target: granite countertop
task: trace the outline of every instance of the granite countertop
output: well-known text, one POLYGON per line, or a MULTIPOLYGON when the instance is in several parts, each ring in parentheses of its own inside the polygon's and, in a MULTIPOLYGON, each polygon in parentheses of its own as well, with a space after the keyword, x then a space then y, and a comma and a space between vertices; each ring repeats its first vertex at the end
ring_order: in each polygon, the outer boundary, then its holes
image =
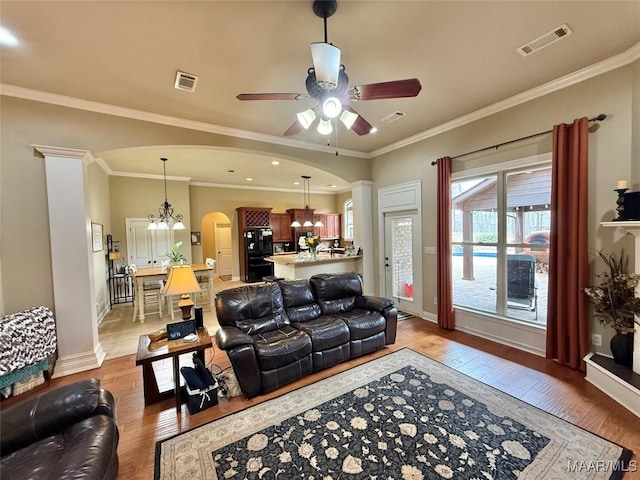
POLYGON ((353 255, 349 256, 344 254, 335 254, 332 256, 328 253, 322 253, 314 258, 307 257, 303 255, 293 254, 272 256, 270 257, 265 257, 264 260, 284 265, 300 264, 323 263, 349 260, 362 258, 362 255, 353 255))

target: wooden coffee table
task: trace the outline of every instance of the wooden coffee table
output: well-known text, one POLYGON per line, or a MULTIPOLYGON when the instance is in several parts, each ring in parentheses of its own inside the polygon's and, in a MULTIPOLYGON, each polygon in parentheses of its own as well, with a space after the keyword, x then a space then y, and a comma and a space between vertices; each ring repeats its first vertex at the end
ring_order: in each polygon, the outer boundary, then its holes
POLYGON ((136 366, 142 365, 143 371, 143 382, 145 406, 153 404, 174 396, 178 414, 181 410, 182 397, 180 383, 179 360, 180 355, 192 352, 202 352, 202 356, 206 348, 212 347, 212 342, 208 330, 204 327, 197 329, 198 340, 187 344, 183 339, 173 340, 164 339, 152 343, 146 335, 140 335, 136 357, 136 366), (174 388, 160 393, 152 363, 167 358, 173 358, 173 366, 174 388))

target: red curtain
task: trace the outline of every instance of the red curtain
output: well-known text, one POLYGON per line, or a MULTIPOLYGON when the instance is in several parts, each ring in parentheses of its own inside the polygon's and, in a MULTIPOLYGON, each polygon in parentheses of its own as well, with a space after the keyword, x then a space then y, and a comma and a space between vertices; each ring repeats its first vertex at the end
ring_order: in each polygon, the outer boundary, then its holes
POLYGON ((546 357, 580 370, 585 370, 585 365, 582 359, 589 352, 589 313, 587 300, 583 290, 588 284, 588 119, 585 117, 574 121, 572 125, 562 124, 553 127, 552 193, 548 297, 546 357))
POLYGON ((437 268, 437 313, 438 325, 446 329, 454 329, 455 323, 452 294, 451 249, 451 189, 450 185, 451 175, 451 157, 442 157, 437 162, 437 268))

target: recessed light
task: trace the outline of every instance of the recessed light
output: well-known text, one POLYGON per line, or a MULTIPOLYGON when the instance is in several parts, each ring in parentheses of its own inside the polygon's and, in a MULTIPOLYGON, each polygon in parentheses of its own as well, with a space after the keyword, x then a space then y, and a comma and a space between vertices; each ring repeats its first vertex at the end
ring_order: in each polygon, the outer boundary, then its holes
POLYGON ((251 177, 246 177, 246 181, 253 181, 253 178, 251 177))
POLYGON ((299 185, 301 183, 297 181, 296 181, 292 183, 295 185, 299 185))
POLYGON ((0 44, 10 46, 16 46, 18 45, 18 41, 16 37, 8 30, 0 25, 0 44))
POLYGON ((334 185, 330 185, 331 188, 337 188, 337 185, 333 184, 334 185))
POLYGON ((280 163, 279 161, 275 160, 270 163, 273 165, 279 165, 280 163))

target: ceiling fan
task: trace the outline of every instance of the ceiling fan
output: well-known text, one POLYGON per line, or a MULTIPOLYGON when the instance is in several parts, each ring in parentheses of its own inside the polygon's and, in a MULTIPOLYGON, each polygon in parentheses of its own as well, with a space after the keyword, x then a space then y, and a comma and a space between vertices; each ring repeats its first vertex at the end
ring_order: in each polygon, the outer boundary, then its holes
POLYGON ((313 12, 324 20, 324 42, 311 43, 313 66, 308 69, 306 81, 306 93, 243 93, 236 96, 237 100, 304 100, 311 99, 317 102, 315 106, 297 114, 297 120, 284 132, 284 136, 291 136, 309 128, 318 117, 317 131, 324 135, 328 135, 334 130, 330 120, 339 118, 346 128, 354 131, 359 135, 365 135, 375 131, 374 127, 351 106, 350 102, 418 96, 422 86, 417 78, 362 85, 350 87, 344 65, 340 65, 340 49, 327 42, 327 19, 337 11, 337 0, 313 0, 313 12))

